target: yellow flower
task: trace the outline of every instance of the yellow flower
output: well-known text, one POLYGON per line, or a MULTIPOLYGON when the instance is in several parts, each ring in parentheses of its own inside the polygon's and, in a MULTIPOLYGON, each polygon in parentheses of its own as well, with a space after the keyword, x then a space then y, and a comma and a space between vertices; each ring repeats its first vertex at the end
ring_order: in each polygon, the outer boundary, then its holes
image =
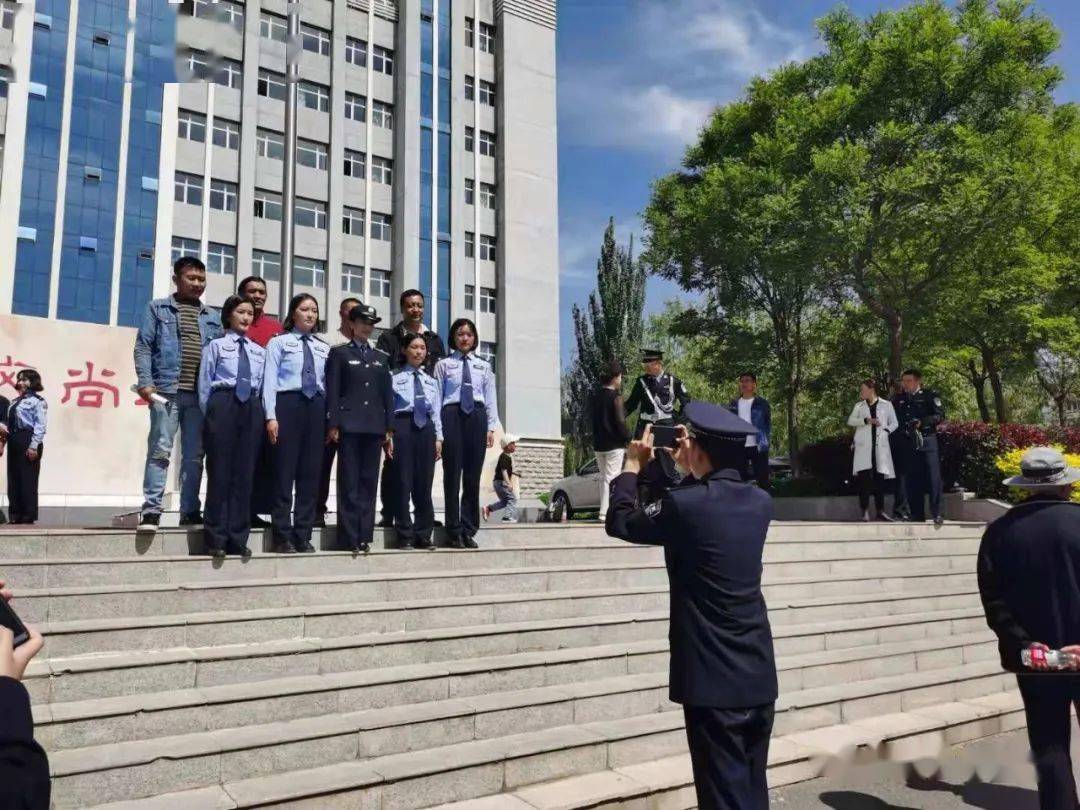
MULTIPOLYGON (((1030 447, 1012 449, 995 457, 995 465, 1005 478, 1021 474, 1020 460, 1030 447)), ((1064 448, 1059 445, 1050 445, 1056 450, 1063 453, 1067 462, 1070 466, 1080 468, 1080 454, 1064 453, 1064 448)), ((1026 490, 1015 487, 1009 487, 1009 499, 1016 502, 1024 499, 1026 490)), ((1080 484, 1073 488, 1071 500, 1080 503, 1080 484)))

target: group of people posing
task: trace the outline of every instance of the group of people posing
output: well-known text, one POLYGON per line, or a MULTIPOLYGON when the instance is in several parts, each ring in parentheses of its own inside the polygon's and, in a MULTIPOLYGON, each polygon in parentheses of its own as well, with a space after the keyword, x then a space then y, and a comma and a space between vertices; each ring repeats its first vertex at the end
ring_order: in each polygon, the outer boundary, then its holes
MULTIPOLYGON (((180 525, 204 525, 207 547, 214 556, 249 555, 249 528, 266 525, 258 515, 268 513, 276 553, 311 552, 313 527, 324 524, 332 465, 337 457, 337 520, 339 545, 366 552, 374 535, 376 494, 382 465, 383 525, 395 526, 399 547, 430 548, 435 517, 431 490, 436 462, 442 460, 447 531, 451 548, 474 548, 481 517, 479 490, 484 457, 500 427, 493 369, 474 352, 479 343, 475 323, 462 317, 451 325, 449 355, 439 336, 423 325, 425 298, 418 290, 405 290, 400 299, 404 320, 371 343, 374 328, 381 320, 374 308, 352 297, 342 302, 340 332, 347 342, 332 347, 316 334, 320 318, 318 301, 306 293, 291 298, 283 323, 266 314, 267 284, 257 276, 244 279, 218 312, 201 302, 206 281, 204 265, 194 257, 181 257, 174 266, 175 294, 150 302, 136 338, 134 354, 139 393, 151 407, 140 531, 154 531, 159 524, 169 461, 176 434, 180 433, 180 525), (204 516, 199 499, 204 451, 208 478, 204 516)), ((511 483, 515 436, 503 438, 505 483, 511 483)), ((502 491, 500 507, 511 506, 502 491)))

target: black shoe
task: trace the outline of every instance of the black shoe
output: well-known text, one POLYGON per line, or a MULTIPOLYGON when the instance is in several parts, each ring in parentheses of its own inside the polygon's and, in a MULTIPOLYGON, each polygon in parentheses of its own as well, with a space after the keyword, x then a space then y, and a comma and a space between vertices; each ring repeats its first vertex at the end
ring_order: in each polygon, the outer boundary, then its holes
POLYGON ((435 519, 432 523, 433 527, 443 527, 444 525, 442 521, 435 519))
POLYGON ((429 550, 433 548, 433 545, 431 541, 427 539, 417 539, 412 542, 411 547, 417 550, 429 550))
POLYGON ((313 527, 322 528, 326 528, 326 521, 325 514, 316 517, 312 523, 313 527))
POLYGON ((944 523, 944 517, 938 516, 933 519, 933 522, 936 527, 941 527, 944 523))
POLYGON ((462 538, 456 536, 452 536, 448 538, 447 547, 455 549, 461 549, 465 548, 462 538))
POLYGON ((471 537, 466 537, 462 540, 464 548, 471 549, 477 549, 478 545, 475 540, 471 537))
POLYGON ((355 554, 361 554, 359 553, 367 554, 370 548, 368 543, 358 543, 350 546, 350 550, 355 554))
POLYGON ((296 551, 300 553, 314 553, 316 550, 314 546, 308 541, 300 540, 295 543, 296 551))
POLYGON ((251 558, 253 553, 252 553, 251 549, 246 546, 240 550, 239 555, 242 560, 247 560, 251 558))
POLYGON ((262 529, 271 528, 272 524, 257 515, 252 515, 250 519, 250 528, 255 529, 262 529))
POLYGON ((883 522, 894 522, 894 518, 885 512, 879 512, 877 515, 877 520, 883 522))
POLYGON ((275 543, 272 548, 273 553, 282 554, 294 554, 297 550, 291 543, 287 541, 275 543))
POLYGON ((211 550, 211 557, 215 560, 224 560, 226 557, 226 553, 225 549, 221 548, 211 550))
POLYGON ((394 521, 392 517, 383 517, 376 525, 377 527, 382 528, 393 528, 394 524, 394 521))
POLYGON ((202 513, 197 511, 181 515, 179 521, 179 526, 196 526, 201 525, 204 523, 202 513))
POLYGON ((152 513, 146 512, 141 515, 139 524, 137 527, 137 532, 146 532, 151 533, 157 531, 160 521, 160 513, 152 513))

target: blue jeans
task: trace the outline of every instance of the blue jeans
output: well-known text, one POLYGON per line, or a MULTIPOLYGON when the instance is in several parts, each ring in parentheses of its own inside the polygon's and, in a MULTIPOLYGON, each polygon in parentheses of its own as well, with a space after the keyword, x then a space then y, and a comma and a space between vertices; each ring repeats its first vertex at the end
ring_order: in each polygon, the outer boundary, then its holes
POLYGON ((502 509, 506 510, 506 517, 518 518, 517 498, 512 487, 502 480, 494 480, 493 487, 499 500, 489 506, 489 509, 494 512, 502 509))
POLYGON ((143 512, 160 514, 172 450, 177 431, 180 431, 181 451, 180 484, 180 513, 184 515, 201 511, 199 493, 202 475, 203 454, 202 441, 203 414, 199 406, 197 392, 180 391, 173 394, 161 394, 168 400, 166 404, 149 403, 150 421, 143 487, 144 495, 143 512))

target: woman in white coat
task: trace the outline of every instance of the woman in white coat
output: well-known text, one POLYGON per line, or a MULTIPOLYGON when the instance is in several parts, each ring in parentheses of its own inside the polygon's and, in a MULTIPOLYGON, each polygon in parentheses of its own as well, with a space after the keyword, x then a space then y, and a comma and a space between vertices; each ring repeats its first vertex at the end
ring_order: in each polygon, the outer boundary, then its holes
POLYGON ((892 403, 878 396, 873 381, 868 379, 862 382, 860 388, 861 398, 854 408, 847 423, 855 429, 853 471, 858 478, 860 507, 865 521, 872 520, 869 506, 871 494, 874 498, 877 520, 891 521, 884 509, 884 480, 896 477, 888 438, 898 427, 898 421, 892 403))

